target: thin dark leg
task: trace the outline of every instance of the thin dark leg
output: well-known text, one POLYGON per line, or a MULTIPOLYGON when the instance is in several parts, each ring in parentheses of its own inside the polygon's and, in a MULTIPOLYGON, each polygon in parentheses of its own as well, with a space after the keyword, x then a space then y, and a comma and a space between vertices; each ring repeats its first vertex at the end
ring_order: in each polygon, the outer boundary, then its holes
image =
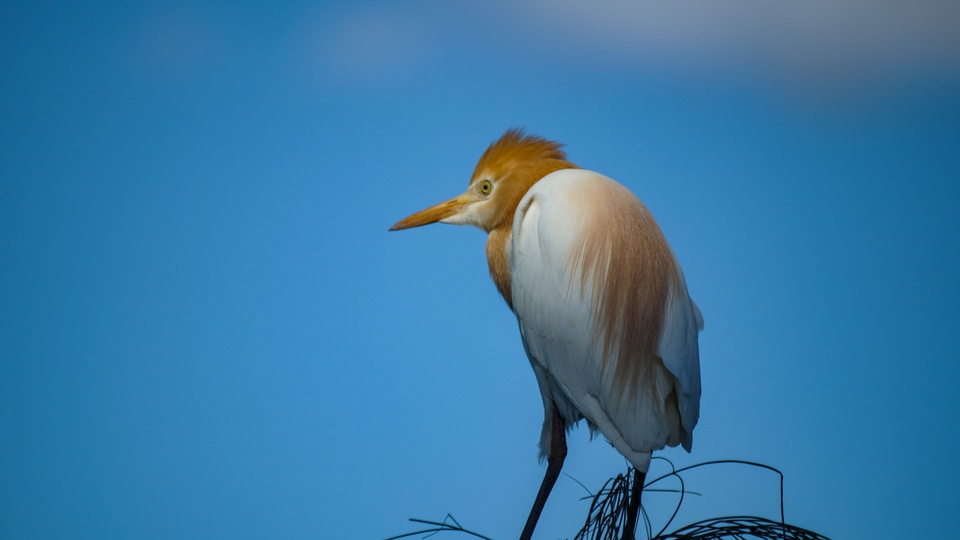
POLYGON ((634 540, 638 514, 641 504, 642 491, 645 480, 646 473, 634 469, 634 477, 629 502, 626 526, 621 540, 634 540))
POLYGON ((551 431, 551 445, 546 473, 524 528, 519 540, 530 540, 546 501, 560 473, 567 451, 563 421, 555 407, 552 414, 551 431))

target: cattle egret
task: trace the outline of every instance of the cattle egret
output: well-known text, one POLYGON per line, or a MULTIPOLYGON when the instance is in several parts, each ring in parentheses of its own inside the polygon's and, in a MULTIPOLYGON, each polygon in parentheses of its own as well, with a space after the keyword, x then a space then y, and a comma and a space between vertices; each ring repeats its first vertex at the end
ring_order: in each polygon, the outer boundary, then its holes
POLYGON ((624 538, 633 538, 643 482, 654 450, 680 445, 690 452, 693 432, 698 421, 701 390, 697 332, 703 327, 701 313, 689 296, 682 270, 654 218, 640 200, 622 185, 598 173, 581 169, 567 160, 561 144, 511 128, 482 154, 465 193, 400 220, 390 230, 408 229, 436 222, 473 225, 489 233, 486 248, 490 274, 500 294, 517 317, 524 349, 534 371, 542 397, 545 415, 539 445, 541 460, 547 459, 547 471, 520 538, 529 540, 566 457, 566 431, 583 418, 594 435, 598 431, 635 467, 624 538))

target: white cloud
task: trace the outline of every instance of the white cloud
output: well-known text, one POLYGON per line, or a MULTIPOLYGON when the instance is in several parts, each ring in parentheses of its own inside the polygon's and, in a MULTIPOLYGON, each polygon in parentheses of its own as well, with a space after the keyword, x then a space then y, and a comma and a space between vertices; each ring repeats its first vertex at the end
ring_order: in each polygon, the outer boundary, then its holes
POLYGON ((839 83, 908 80, 912 77, 960 77, 960 0, 614 0, 480 0, 453 5, 434 1, 411 5, 377 4, 341 9, 319 8, 298 18, 293 54, 300 69, 328 83, 382 84, 459 59, 462 54, 473 60, 484 54, 569 59, 573 65, 606 65, 616 69, 644 69, 650 66, 699 73, 752 73, 813 87, 839 83))
POLYGON ((924 73, 956 75, 960 68, 960 2, 951 0, 608 0, 587 2, 580 0, 535 0, 524 3, 500 3, 499 8, 509 16, 516 16, 545 43, 571 53, 599 57, 611 55, 618 59, 673 63, 703 68, 717 63, 750 69, 768 69, 792 76, 832 76, 836 75, 896 77, 924 73))

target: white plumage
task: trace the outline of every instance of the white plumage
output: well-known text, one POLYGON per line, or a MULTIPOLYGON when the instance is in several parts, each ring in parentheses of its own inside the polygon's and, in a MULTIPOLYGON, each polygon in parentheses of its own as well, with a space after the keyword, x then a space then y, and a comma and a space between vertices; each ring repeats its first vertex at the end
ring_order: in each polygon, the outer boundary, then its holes
POLYGON ((606 190, 627 191, 612 180, 596 173, 579 169, 566 169, 549 174, 534 185, 520 202, 515 217, 509 246, 513 304, 526 351, 537 378, 543 398, 546 417, 540 443, 541 457, 545 458, 550 447, 550 416, 555 404, 568 428, 584 417, 592 431, 598 431, 638 469, 644 472, 648 469, 652 451, 663 448, 668 442, 683 441, 688 452, 699 414, 700 378, 697 334, 702 325, 702 319, 698 309, 688 296, 682 273, 678 273, 675 287, 669 293, 658 354, 663 363, 655 363, 652 375, 655 393, 633 392, 625 399, 617 399, 613 369, 604 370, 603 347, 594 339, 593 282, 605 276, 586 275, 588 287, 581 286, 586 265, 572 265, 583 227, 595 219, 591 212, 603 211, 602 207, 581 204, 585 195, 606 190), (678 395, 679 411, 667 400, 672 390, 678 395))

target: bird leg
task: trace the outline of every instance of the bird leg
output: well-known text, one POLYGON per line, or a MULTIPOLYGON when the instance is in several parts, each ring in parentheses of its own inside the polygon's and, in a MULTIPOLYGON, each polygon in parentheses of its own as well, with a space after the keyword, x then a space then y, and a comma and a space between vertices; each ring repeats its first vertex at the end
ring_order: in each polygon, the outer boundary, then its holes
POLYGON ((567 451, 563 419, 554 405, 551 417, 551 443, 547 469, 540 488, 519 540, 530 540, 546 501, 560 473, 567 451))
POLYGON ((621 540, 634 540, 638 514, 641 504, 641 497, 646 474, 634 468, 634 477, 629 502, 626 525, 623 535, 621 540))

